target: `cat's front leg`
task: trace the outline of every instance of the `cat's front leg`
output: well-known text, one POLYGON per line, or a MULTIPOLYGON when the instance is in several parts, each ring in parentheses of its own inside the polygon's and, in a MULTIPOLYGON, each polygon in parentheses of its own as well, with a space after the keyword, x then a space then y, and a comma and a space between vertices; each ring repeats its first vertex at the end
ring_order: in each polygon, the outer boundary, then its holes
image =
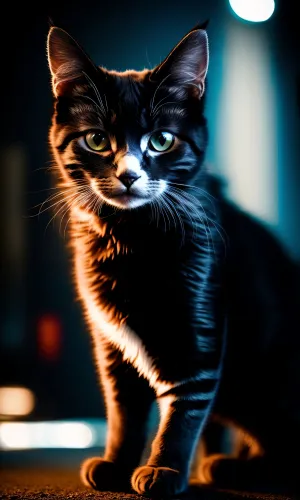
POLYGON ((83 464, 81 470, 81 480, 87 485, 102 491, 122 491, 130 489, 130 478, 134 469, 139 465, 141 457, 145 444, 147 422, 151 405, 155 398, 154 390, 150 389, 147 381, 141 377, 132 366, 123 361, 121 353, 111 345, 99 344, 96 348, 96 354, 106 408, 107 426, 106 446, 103 458, 95 457, 86 460, 83 464))
POLYGON ((157 434, 152 444, 152 451, 146 466, 140 467, 133 474, 131 482, 133 489, 139 493, 154 496, 174 495, 182 492, 187 488, 191 462, 200 434, 209 415, 218 384, 219 369, 210 373, 210 378, 201 377, 197 380, 188 380, 174 387, 158 399, 161 412, 161 420, 157 434))

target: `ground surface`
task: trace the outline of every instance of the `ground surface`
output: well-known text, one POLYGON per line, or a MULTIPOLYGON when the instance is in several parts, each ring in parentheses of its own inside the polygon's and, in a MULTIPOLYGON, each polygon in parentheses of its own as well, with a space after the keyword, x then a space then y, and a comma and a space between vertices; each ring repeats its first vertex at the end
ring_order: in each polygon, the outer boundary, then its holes
MULTIPOLYGON (((146 498, 136 494, 101 492, 96 492, 84 486, 80 483, 78 471, 82 460, 89 456, 98 455, 100 450, 44 450, 40 451, 36 450, 17 452, 0 452, 0 499, 15 500, 93 500, 146 500, 146 498)), ((239 493, 231 491, 217 491, 193 486, 187 493, 178 497, 179 500, 300 500, 300 497, 284 495, 251 493, 239 493)))
MULTIPOLYGON (((104 492, 96 492, 87 488, 80 484, 77 470, 57 468, 39 468, 35 470, 31 468, 13 469, 7 469, 5 468, 0 471, 0 499, 17 500, 21 499, 28 500, 66 500, 70 499, 77 500, 93 499, 104 500, 135 500, 140 499, 145 500, 145 498, 135 494, 116 493, 104 492)), ((204 490, 194 486, 186 495, 180 495, 180 500, 245 500, 263 499, 264 500, 296 500, 296 497, 280 496, 268 494, 240 493, 222 491, 204 490)))

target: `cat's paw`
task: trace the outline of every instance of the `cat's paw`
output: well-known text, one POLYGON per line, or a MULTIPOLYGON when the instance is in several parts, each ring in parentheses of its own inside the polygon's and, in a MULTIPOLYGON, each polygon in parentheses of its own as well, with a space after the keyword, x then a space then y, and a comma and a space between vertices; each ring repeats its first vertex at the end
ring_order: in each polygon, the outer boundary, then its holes
POLYGON ((134 472, 131 481, 132 488, 138 493, 153 496, 171 496, 183 492, 187 486, 187 482, 182 477, 178 471, 167 467, 156 467, 147 465, 137 468, 134 472))
POLYGON ((257 484, 259 488, 266 481, 270 480, 272 473, 270 465, 263 457, 255 457, 247 459, 240 459, 220 454, 210 456, 206 457, 201 461, 199 478, 202 484, 212 484, 218 487, 225 488, 244 489, 248 489, 257 484))
POLYGON ((88 486, 100 491, 126 491, 130 490, 130 478, 128 475, 124 475, 121 468, 116 466, 113 462, 106 461, 97 457, 93 457, 84 461, 81 467, 80 476, 83 483, 88 486))
POLYGON ((215 454, 202 459, 199 471, 199 478, 202 484, 212 484, 219 481, 217 481, 220 474, 220 467, 222 470, 222 466, 226 465, 228 461, 228 457, 222 454, 215 454))

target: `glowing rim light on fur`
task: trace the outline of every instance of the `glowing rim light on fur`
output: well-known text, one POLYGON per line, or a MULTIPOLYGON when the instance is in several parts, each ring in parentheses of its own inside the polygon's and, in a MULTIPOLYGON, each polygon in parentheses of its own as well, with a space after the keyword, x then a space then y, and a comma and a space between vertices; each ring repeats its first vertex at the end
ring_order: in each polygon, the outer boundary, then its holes
POLYGON ((263 22, 269 19, 272 15, 275 9, 275 0, 229 0, 229 4, 236 15, 245 20, 252 22, 263 22))

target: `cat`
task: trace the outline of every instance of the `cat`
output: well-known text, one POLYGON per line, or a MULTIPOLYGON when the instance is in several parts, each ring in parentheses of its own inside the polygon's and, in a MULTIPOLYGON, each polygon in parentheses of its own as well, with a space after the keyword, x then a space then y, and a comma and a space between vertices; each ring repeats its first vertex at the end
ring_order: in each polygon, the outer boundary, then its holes
POLYGON ((188 32, 164 60, 152 70, 118 72, 97 67, 76 41, 61 28, 50 27, 47 49, 55 106, 50 133, 50 144, 57 171, 61 198, 58 202, 67 206, 70 214, 70 234, 75 284, 93 342, 93 351, 105 401, 108 429, 104 456, 87 459, 81 467, 82 482, 98 490, 125 490, 131 488, 138 493, 153 496, 176 495, 186 490, 198 443, 212 419, 234 424, 246 438, 238 456, 215 455, 202 458, 198 474, 202 483, 237 484, 250 471, 251 478, 263 476, 296 482, 297 471, 289 457, 292 449, 300 447, 299 406, 300 371, 294 369, 299 362, 299 305, 298 268, 284 253, 279 244, 260 224, 226 200, 205 163, 208 133, 205 111, 206 81, 209 53, 206 25, 199 25, 188 32), (146 465, 140 464, 147 437, 147 422, 154 400, 159 404, 160 422, 146 465))

